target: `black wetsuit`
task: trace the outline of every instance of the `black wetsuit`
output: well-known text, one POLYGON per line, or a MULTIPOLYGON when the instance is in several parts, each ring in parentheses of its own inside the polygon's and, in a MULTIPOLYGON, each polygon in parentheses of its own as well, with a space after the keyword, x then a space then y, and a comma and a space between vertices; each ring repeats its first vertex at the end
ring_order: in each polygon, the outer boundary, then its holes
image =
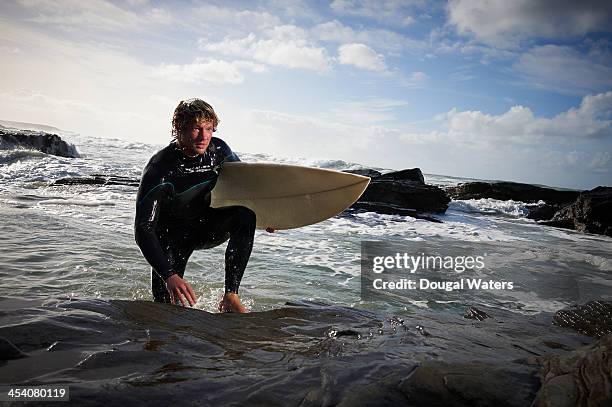
POLYGON ((205 153, 194 157, 185 156, 175 141, 154 155, 144 169, 137 197, 135 224, 135 239, 143 254, 152 267, 151 282, 155 301, 170 302, 170 297, 165 285, 165 280, 175 273, 183 277, 188 259, 195 249, 214 247, 230 239, 225 254, 225 292, 237 292, 252 249, 256 219, 252 210, 241 206, 210 208, 211 192, 216 183, 221 165, 229 161, 240 161, 223 140, 213 137, 205 153))

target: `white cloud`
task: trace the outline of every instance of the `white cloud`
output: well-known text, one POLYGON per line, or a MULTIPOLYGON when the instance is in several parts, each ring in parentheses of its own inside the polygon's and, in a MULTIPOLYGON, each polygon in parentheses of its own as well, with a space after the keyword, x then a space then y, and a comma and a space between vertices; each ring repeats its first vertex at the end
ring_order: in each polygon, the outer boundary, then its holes
POLYGON ((435 145, 438 143, 442 143, 446 138, 446 133, 436 130, 427 132, 413 131, 408 131, 404 132, 400 135, 398 139, 403 142, 407 144, 414 145, 435 145))
POLYGON ((600 94, 585 96, 578 108, 572 108, 552 118, 536 117, 529 108, 518 105, 513 107, 501 115, 491 115, 478 111, 460 111, 453 109, 441 117, 446 139, 450 142, 468 144, 476 146, 487 147, 499 143, 508 143, 528 145, 534 145, 545 140, 567 145, 591 139, 612 138, 612 91, 600 94))
POLYGON ((610 120, 612 117, 612 90, 604 93, 593 95, 588 95, 584 97, 579 108, 580 109, 571 109, 572 114, 586 116, 603 120, 610 120))
POLYGON ((0 34, 0 42, 19 44, 24 51, 3 60, 0 78, 0 109, 5 119, 48 124, 94 137, 114 137, 156 143, 168 140, 172 110, 178 101, 196 96, 204 96, 216 105, 222 100, 222 93, 214 87, 193 83, 179 83, 161 78, 151 78, 152 66, 143 63, 130 54, 98 44, 72 42, 64 39, 57 39, 36 30, 4 20, 0 34), (152 99, 153 92, 157 95, 152 99))
POLYGON ((396 52, 410 51, 417 52, 421 52, 428 46, 425 42, 412 39, 396 32, 383 29, 370 29, 356 30, 343 24, 337 20, 333 20, 316 25, 310 29, 312 37, 322 41, 342 44, 343 43, 362 43, 369 46, 396 52))
POLYGON ((199 39, 198 42, 201 49, 225 55, 245 57, 252 56, 251 48, 257 41, 255 34, 249 33, 246 37, 230 39, 232 38, 227 38, 219 42, 214 43, 210 43, 205 39, 199 39))
POLYGON ((404 87, 413 88, 419 88, 423 87, 430 77, 424 72, 416 71, 417 72, 412 72, 408 78, 402 78, 399 83, 404 87))
POLYGON ((450 74, 449 77, 451 79, 458 82, 469 81, 476 79, 478 77, 473 73, 472 73, 465 69, 464 69, 457 71, 450 74))
POLYGON ((131 6, 141 6, 145 5, 149 3, 149 0, 126 0, 127 3, 131 6))
POLYGON ((457 50, 464 56, 468 57, 472 55, 478 56, 480 59, 480 63, 487 66, 493 62, 498 62, 505 63, 505 61, 511 61, 517 58, 518 52, 514 50, 510 51, 510 50, 496 48, 489 46, 477 45, 471 42, 466 44, 458 41, 457 46, 457 50))
POLYGON ((592 168, 596 171, 601 172, 608 172, 612 171, 612 154, 608 151, 600 151, 595 153, 590 162, 588 166, 592 168))
POLYGON ((10 89, 25 88, 49 90, 49 94, 66 95, 61 99, 78 99, 84 96, 90 97, 100 90, 119 90, 124 93, 128 83, 130 89, 143 88, 150 84, 142 78, 147 67, 134 58, 115 49, 109 48, 104 45, 85 43, 81 44, 66 40, 59 40, 38 31, 5 21, 0 32, 0 41, 12 44, 19 44, 25 51, 3 60, 3 71, 4 75, 0 76, 0 89, 10 89))
POLYGON ((181 65, 175 64, 163 64, 153 69, 152 76, 156 78, 162 78, 173 81, 190 83, 201 82, 207 82, 217 84, 222 84, 226 83, 233 84, 238 84, 244 82, 244 76, 240 70, 248 70, 254 72, 262 72, 266 70, 263 65, 253 63, 249 61, 234 61, 230 62, 216 59, 206 60, 199 58, 194 63, 181 65))
MULTIPOLYGON (((22 52, 20 48, 15 46, 7 46, 3 45, 1 46, 0 47, 0 54, 17 54, 21 52, 22 52)), ((7 55, 6 57, 11 57, 7 55)))
POLYGON ((364 124, 371 125, 377 122, 383 122, 396 119, 394 111, 399 108, 407 106, 408 102, 401 100, 382 98, 371 98, 361 101, 357 101, 345 102, 328 110, 333 116, 331 120, 357 124, 364 124))
POLYGON ((301 0, 266 0, 266 4, 268 8, 276 12, 292 19, 297 18, 303 19, 316 20, 320 18, 319 12, 317 9, 317 4, 313 2, 308 2, 301 0))
POLYGON ((612 175, 612 155, 606 151, 599 151, 591 152, 580 150, 562 151, 556 150, 544 151, 540 162, 543 168, 549 168, 557 171, 562 170, 566 172, 591 171, 593 174, 605 177, 612 175))
POLYGON ((253 51, 255 60, 268 63, 272 65, 284 66, 291 68, 299 68, 317 71, 324 71, 330 69, 329 59, 324 48, 304 46, 295 42, 289 42, 285 43, 272 40, 259 42, 253 51))
POLYGON ((546 45, 534 48, 520 56, 513 65, 514 69, 527 80, 529 84, 537 87, 554 90, 565 93, 582 94, 612 88, 612 66, 596 62, 568 46, 546 45))
POLYGON ((250 58, 260 63, 285 67, 307 69, 317 71, 325 71, 330 69, 330 60, 324 48, 311 45, 307 38, 307 33, 299 27, 290 25, 283 25, 264 30, 262 34, 263 38, 258 38, 254 33, 249 33, 246 37, 236 38, 227 38, 219 42, 209 42, 205 39, 199 40, 200 48, 205 51, 243 58, 250 58))
POLYGON ((451 0, 448 4, 448 19, 450 24, 454 25, 460 34, 472 35, 482 42, 503 46, 510 46, 515 45, 522 40, 535 37, 558 38, 573 36, 579 36, 598 30, 610 31, 612 16, 612 2, 606 1, 544 0, 535 1, 531 0, 451 0))
POLYGON ((80 132, 92 136, 102 137, 110 134, 120 137, 124 137, 131 132, 147 130, 153 130, 164 122, 156 119, 152 111, 144 113, 110 105, 106 106, 101 103, 93 103, 79 99, 73 99, 56 97, 39 90, 22 88, 0 94, 0 98, 3 102, 0 106, 4 112, 10 114, 12 119, 45 124, 50 124, 66 130, 80 132), (28 116, 23 116, 23 112, 27 112, 28 116))
POLYGON ((362 69, 381 72, 387 70, 383 55, 378 54, 372 49, 364 44, 352 43, 340 46, 338 51, 339 55, 339 63, 346 65, 352 65, 362 69))
POLYGON ((250 134, 256 134, 257 138, 252 140, 253 151, 270 151, 279 156, 290 157, 302 156, 312 159, 335 159, 349 160, 366 164, 372 164, 376 162, 386 162, 385 157, 392 148, 396 130, 383 126, 339 122, 337 117, 325 118, 314 116, 297 115, 267 110, 252 110, 247 118, 250 134))
POLYGON ((171 24, 174 20, 173 15, 168 11, 164 9, 160 8, 152 8, 146 12, 145 17, 145 21, 148 21, 152 23, 160 24, 164 25, 171 24))
POLYGON ((156 94, 152 94, 149 98, 151 100, 162 105, 163 106, 169 107, 169 109, 173 108, 176 104, 177 106, 177 101, 163 95, 156 94))
POLYGON ((314 36, 324 41, 337 42, 341 43, 344 42, 349 42, 355 38, 358 34, 357 32, 350 27, 344 25, 337 20, 333 20, 314 26, 311 30, 314 36))
POLYGON ((217 6, 212 4, 203 4, 193 9, 188 9, 190 13, 204 28, 212 26, 217 30, 225 30, 234 31, 234 33, 252 30, 261 30, 283 24, 279 17, 266 11, 256 11, 217 6), (237 27, 238 31, 235 31, 237 27))
POLYGON ((80 1, 74 0, 55 1, 51 0, 21 0, 20 4, 27 8, 36 11, 36 16, 28 19, 37 23, 55 25, 66 30, 73 31, 77 29, 99 29, 109 31, 119 30, 124 31, 135 31, 143 29, 143 25, 147 26, 151 24, 167 24, 173 21, 171 14, 166 10, 159 8, 153 8, 144 12, 138 12, 125 9, 107 1, 101 0, 80 1))
POLYGON ((612 157, 609 148, 612 144, 612 91, 595 95, 585 96, 579 106, 567 110, 551 118, 537 117, 528 107, 516 106, 499 115, 486 114, 480 111, 460 111, 456 109, 436 117, 429 130, 407 129, 397 139, 407 146, 407 150, 421 152, 415 156, 426 161, 425 171, 486 179, 503 179, 523 182, 574 187, 591 188, 598 184, 609 184, 612 174, 612 157))
POLYGON ((63 111, 84 112, 91 114, 101 111, 92 105, 76 99, 63 99, 51 96, 48 95, 38 90, 23 88, 12 91, 2 93, 1 95, 4 100, 9 100, 16 105, 27 106, 31 106, 36 109, 54 111, 63 111))
POLYGON ((387 0, 334 0, 330 6, 333 11, 339 14, 344 15, 363 17, 388 25, 392 25, 404 27, 408 26, 414 23, 414 17, 411 15, 415 6, 422 6, 425 1, 387 0))

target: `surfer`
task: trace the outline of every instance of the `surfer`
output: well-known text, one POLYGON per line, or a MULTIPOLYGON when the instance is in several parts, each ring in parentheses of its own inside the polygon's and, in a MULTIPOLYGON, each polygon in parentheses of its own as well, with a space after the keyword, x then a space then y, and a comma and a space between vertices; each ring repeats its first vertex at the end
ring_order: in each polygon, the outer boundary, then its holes
POLYGON ((190 99, 179 103, 174 112, 172 123, 172 133, 174 140, 150 159, 143 172, 137 197, 135 223, 135 239, 142 253, 151 266, 151 286, 155 301, 193 306, 196 302, 196 296, 191 286, 183 277, 187 261, 195 249, 211 248, 229 240, 225 255, 225 293, 219 305, 220 312, 247 312, 238 295, 238 289, 252 249, 256 220, 255 213, 244 206, 231 206, 211 209, 211 192, 216 183, 220 168, 224 162, 240 161, 238 157, 223 140, 211 136, 216 130, 219 120, 211 105, 200 99, 190 99))

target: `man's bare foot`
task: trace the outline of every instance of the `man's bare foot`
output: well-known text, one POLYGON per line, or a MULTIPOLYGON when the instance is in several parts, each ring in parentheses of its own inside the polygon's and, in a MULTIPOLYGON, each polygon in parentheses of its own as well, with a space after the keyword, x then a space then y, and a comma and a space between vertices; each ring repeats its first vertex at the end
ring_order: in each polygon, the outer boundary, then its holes
POLYGON ((241 304, 239 297, 236 293, 226 292, 223 298, 219 304, 218 308, 220 312, 229 312, 244 313, 248 312, 246 308, 241 304))

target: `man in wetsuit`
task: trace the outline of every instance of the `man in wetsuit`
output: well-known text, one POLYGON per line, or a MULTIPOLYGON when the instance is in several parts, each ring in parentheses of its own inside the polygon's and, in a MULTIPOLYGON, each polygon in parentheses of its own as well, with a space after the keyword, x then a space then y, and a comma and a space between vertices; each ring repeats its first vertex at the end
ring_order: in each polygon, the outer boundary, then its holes
POLYGON ((219 122, 217 115, 209 104, 198 98, 180 102, 174 112, 172 123, 172 132, 175 140, 152 157, 144 169, 137 197, 135 224, 135 239, 143 254, 152 267, 151 284, 155 301, 194 306, 197 297, 190 285, 183 277, 187 262, 194 249, 214 247, 230 239, 225 254, 225 293, 219 307, 220 312, 246 312, 238 296, 238 289, 252 249, 256 220, 254 212, 243 206, 211 208, 211 192, 216 183, 220 168, 224 162, 240 161, 223 140, 212 136, 219 122))

